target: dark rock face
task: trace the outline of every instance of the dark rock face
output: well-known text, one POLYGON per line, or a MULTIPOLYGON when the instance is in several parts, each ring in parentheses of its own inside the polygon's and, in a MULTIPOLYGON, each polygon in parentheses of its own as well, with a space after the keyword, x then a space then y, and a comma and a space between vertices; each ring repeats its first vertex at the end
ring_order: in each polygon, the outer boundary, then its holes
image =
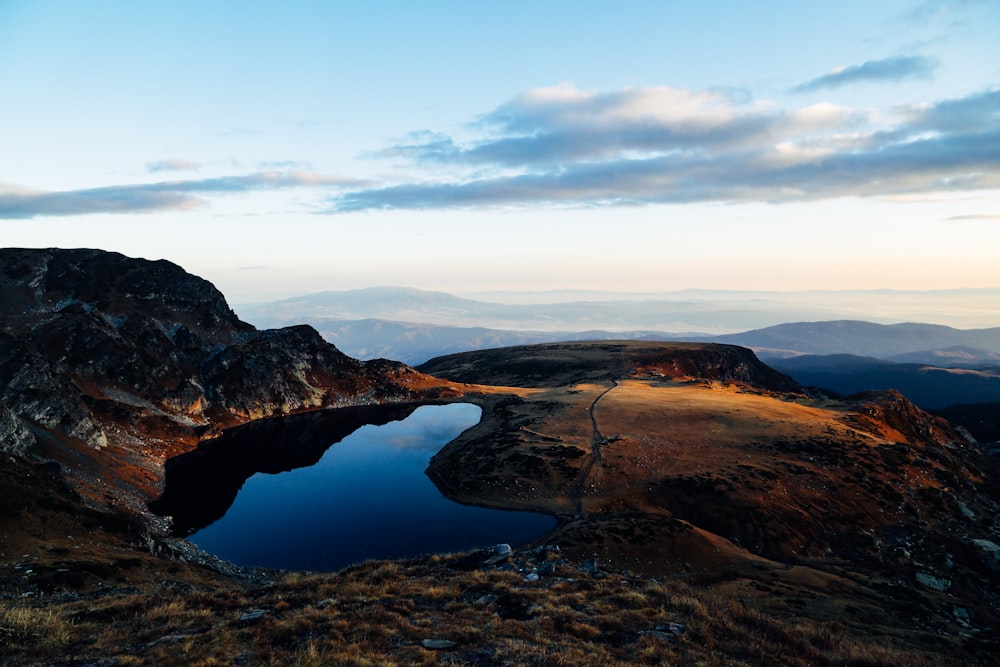
POLYGON ((422 376, 403 364, 385 361, 363 363, 345 356, 306 325, 262 332, 238 319, 216 287, 169 262, 134 259, 100 250, 0 249, 0 451, 56 459, 71 468, 85 496, 117 495, 118 481, 154 498, 161 478, 163 461, 227 427, 259 418, 320 408, 414 401, 419 397, 422 376))
POLYGON ((197 335, 219 335, 223 330, 252 331, 253 327, 239 321, 219 291, 207 281, 189 274, 178 266, 164 260, 152 261, 132 259, 116 253, 87 249, 71 250, 1 249, 0 254, 0 306, 6 316, 20 310, 21 314, 97 312, 109 320, 138 313, 148 318, 183 325, 197 335))

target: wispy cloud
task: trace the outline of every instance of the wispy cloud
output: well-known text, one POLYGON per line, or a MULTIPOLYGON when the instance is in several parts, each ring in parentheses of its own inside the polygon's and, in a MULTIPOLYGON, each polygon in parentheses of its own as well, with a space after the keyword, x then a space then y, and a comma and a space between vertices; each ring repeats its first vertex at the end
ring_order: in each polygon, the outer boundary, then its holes
POLYGON ((910 26, 914 25, 933 24, 939 25, 943 23, 954 24, 967 20, 967 13, 969 9, 983 6, 992 0, 926 0, 911 9, 899 15, 897 19, 910 26))
POLYGON ((965 221, 988 220, 993 220, 1000 221, 1000 214, 969 214, 963 215, 952 216, 947 218, 948 221, 965 221))
POLYGON ((793 88, 793 92, 802 93, 839 88, 848 85, 874 82, 881 83, 918 78, 929 79, 938 65, 936 60, 923 56, 899 56, 883 59, 867 61, 861 64, 837 68, 831 72, 801 84, 793 88))
POLYGON ((165 159, 157 161, 146 163, 146 170, 150 173, 154 173, 168 171, 197 171, 201 166, 199 163, 184 159, 165 159))
POLYGON ((369 184, 365 181, 300 171, 265 171, 244 175, 202 179, 119 185, 68 191, 43 191, 0 184, 0 219, 27 219, 42 216, 69 216, 99 213, 142 213, 191 209, 208 203, 200 195, 234 193, 307 187, 362 187, 369 184))
POLYGON ((1000 187, 1000 89, 958 99, 896 108, 889 123, 869 113, 827 103, 791 110, 717 91, 694 92, 664 88, 646 88, 600 93, 562 86, 528 91, 476 120, 481 139, 463 144, 439 133, 422 133, 381 152, 408 160, 416 167, 450 168, 450 179, 428 181, 428 176, 345 193, 333 199, 333 211, 399 208, 416 209, 547 204, 595 206, 704 201, 788 201, 850 196, 878 196, 1000 187))
POLYGON ((278 170, 282 169, 297 170, 310 170, 313 165, 307 162, 296 160, 269 160, 258 163, 257 168, 263 170, 278 170))

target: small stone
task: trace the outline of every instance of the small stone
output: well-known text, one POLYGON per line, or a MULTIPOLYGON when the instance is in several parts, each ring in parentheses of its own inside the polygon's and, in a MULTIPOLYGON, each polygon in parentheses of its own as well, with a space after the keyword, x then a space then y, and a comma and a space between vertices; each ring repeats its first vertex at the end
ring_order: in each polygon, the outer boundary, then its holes
POLYGON ((427 649, 438 650, 448 649, 456 646, 456 643, 452 641, 444 639, 435 639, 426 639, 422 640, 422 646, 427 649))
POLYGON ((955 618, 958 623, 964 626, 968 627, 971 617, 968 609, 960 607, 954 607, 953 612, 955 618))
POLYGON ((485 564, 492 565, 508 559, 512 552, 512 550, 509 544, 504 543, 496 545, 492 548, 492 553, 489 558, 486 559, 485 564))
POLYGON ((1000 552, 1000 545, 997 544, 989 540, 981 539, 973 539, 972 543, 978 548, 989 553, 995 553, 1000 552))
POLYGON ((966 505, 962 501, 957 501, 957 504, 961 512, 967 519, 971 520, 975 520, 976 516, 974 512, 966 505))
POLYGON ((262 609, 254 609, 250 611, 245 613, 239 618, 239 622, 248 622, 255 621, 259 619, 267 613, 267 611, 262 609))
POLYGON ((526 582, 535 582, 539 581, 540 577, 538 572, 533 571, 526 576, 525 579, 526 582))
POLYGON ((660 625, 655 628, 658 631, 668 631, 674 634, 674 635, 679 636, 684 633, 686 628, 683 624, 675 622, 669 622, 665 625, 660 625))
POLYGON ((920 572, 915 575, 918 582, 928 588, 941 592, 949 590, 951 583, 949 580, 937 577, 927 573, 920 572))

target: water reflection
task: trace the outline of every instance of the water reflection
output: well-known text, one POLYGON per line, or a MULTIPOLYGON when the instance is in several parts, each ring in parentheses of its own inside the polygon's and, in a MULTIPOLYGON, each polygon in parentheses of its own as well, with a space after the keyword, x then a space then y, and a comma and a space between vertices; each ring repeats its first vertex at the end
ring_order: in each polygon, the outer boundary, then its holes
POLYGON ((439 406, 347 409, 321 412, 249 424, 231 431, 190 453, 168 461, 166 490, 162 498, 150 506, 157 513, 174 516, 174 529, 208 551, 238 563, 272 567, 334 570, 367 558, 397 558, 484 546, 501 542, 519 543, 535 537, 555 525, 552 517, 464 506, 443 497, 424 472, 431 457, 445 444, 479 421, 481 409, 468 403, 439 406))
POLYGON ((174 536, 186 537, 220 519, 233 503, 247 479, 257 473, 275 474, 314 465, 319 461, 327 449, 365 425, 380 425, 404 419, 414 412, 416 405, 383 407, 360 407, 318 411, 279 418, 259 420, 227 430, 218 437, 203 443, 195 450, 167 460, 165 471, 165 485, 163 495, 148 505, 155 514, 173 517, 172 527, 174 536))

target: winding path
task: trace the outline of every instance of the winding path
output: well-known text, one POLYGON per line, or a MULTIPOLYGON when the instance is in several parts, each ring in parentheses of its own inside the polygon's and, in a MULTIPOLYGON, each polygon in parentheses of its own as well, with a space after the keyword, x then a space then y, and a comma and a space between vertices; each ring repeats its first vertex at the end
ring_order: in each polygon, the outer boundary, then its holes
POLYGON ((596 415, 596 408, 599 401, 610 392, 619 386, 619 381, 613 379, 610 386, 594 398, 589 408, 589 413, 592 425, 591 448, 590 456, 581 469, 576 481, 570 489, 570 497, 575 498, 578 512, 582 512, 582 498, 587 480, 595 464, 603 461, 602 447, 606 444, 607 440, 600 430, 596 415))

